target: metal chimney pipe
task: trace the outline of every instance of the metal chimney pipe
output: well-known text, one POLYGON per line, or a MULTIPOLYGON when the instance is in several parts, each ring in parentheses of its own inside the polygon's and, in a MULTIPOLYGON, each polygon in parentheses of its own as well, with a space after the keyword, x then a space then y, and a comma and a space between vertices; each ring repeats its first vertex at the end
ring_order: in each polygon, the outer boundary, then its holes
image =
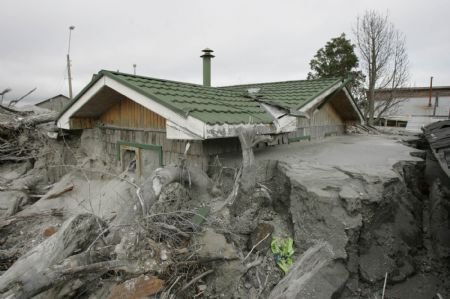
POLYGON ((208 48, 206 48, 201 51, 205 53, 199 57, 203 58, 203 86, 211 87, 211 58, 214 58, 215 56, 211 54, 214 51, 208 48))

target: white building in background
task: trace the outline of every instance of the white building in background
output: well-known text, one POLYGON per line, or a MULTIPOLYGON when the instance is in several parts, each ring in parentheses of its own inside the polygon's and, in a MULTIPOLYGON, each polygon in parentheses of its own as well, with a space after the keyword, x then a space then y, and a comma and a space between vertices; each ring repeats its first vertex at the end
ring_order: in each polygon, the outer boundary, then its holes
POLYGON ((64 108, 70 101, 71 100, 67 97, 61 94, 55 96, 35 104, 35 106, 59 112, 61 112, 64 108))
POLYGON ((430 87, 422 87, 400 88, 395 90, 389 89, 382 89, 376 90, 376 105, 388 99, 394 99, 399 102, 396 107, 383 115, 377 124, 382 126, 403 127, 408 131, 413 132, 421 132, 421 128, 429 124, 437 121, 449 119, 450 111, 450 86, 437 86, 432 88, 430 100, 430 87))

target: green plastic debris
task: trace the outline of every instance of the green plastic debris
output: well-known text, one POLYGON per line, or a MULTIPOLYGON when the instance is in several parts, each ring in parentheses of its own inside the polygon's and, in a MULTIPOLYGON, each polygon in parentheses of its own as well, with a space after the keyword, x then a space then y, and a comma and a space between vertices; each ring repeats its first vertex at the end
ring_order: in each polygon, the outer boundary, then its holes
POLYGON ((201 225, 206 219, 210 211, 210 208, 208 207, 200 207, 197 211, 192 220, 192 222, 196 225, 201 225))
POLYGON ((293 242, 293 238, 282 239, 276 238, 278 237, 273 237, 271 244, 271 249, 274 255, 275 261, 279 267, 286 275, 293 262, 292 257, 294 253, 293 242))

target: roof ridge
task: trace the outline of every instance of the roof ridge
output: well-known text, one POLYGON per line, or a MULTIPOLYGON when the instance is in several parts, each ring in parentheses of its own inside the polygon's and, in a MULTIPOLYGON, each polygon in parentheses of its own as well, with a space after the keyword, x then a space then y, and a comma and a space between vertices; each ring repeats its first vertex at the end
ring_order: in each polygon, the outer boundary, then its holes
POLYGON ((146 79, 158 81, 168 82, 180 84, 184 84, 203 88, 208 89, 221 89, 229 87, 249 86, 253 85, 276 84, 286 83, 301 82, 321 81, 326 80, 332 80, 336 81, 340 80, 344 80, 346 78, 338 77, 331 77, 311 79, 292 80, 278 81, 268 82, 252 83, 238 84, 222 86, 206 86, 199 84, 174 80, 146 76, 127 73, 102 69, 98 73, 107 72, 116 75, 123 75, 131 77, 146 79))
POLYGON ((240 87, 257 85, 276 84, 286 83, 303 82, 319 81, 328 80, 332 80, 336 81, 340 80, 345 80, 345 78, 339 77, 328 77, 326 78, 309 79, 293 80, 278 81, 270 82, 264 82, 256 83, 258 82, 252 83, 240 84, 232 85, 220 86, 216 87, 221 89, 223 88, 240 87))
POLYGON ((107 72, 116 75, 123 75, 136 78, 140 78, 145 79, 158 81, 169 82, 173 83, 184 84, 199 87, 203 87, 203 88, 207 89, 211 88, 214 89, 217 87, 210 87, 199 84, 188 82, 179 81, 166 79, 151 77, 147 76, 137 75, 126 73, 121 72, 113 71, 103 69, 98 73, 107 72))

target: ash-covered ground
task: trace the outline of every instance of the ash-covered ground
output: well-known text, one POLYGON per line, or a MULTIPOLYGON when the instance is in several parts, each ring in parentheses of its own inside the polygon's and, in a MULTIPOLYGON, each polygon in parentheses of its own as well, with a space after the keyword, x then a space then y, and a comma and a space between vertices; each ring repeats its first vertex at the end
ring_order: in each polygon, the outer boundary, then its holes
MULTIPOLYGON (((438 170, 427 155, 427 151, 408 146, 396 135, 350 135, 256 150, 258 195, 225 203, 233 189, 241 155, 221 157, 208 173, 220 188, 212 198, 204 196, 184 182, 175 182, 165 187, 157 202, 153 203, 145 220, 133 225, 133 230, 127 232, 127 242, 115 243, 114 258, 123 257, 142 266, 132 269, 107 269, 99 275, 87 274, 67 277, 41 292, 36 298, 333 298, 381 298, 385 282, 385 298, 446 298, 450 297, 449 245, 445 237, 450 231, 448 214, 443 213, 450 204, 446 182, 435 182, 428 174, 438 170), (273 238, 294 240, 293 263, 286 275, 278 266, 270 244, 273 238)), ((46 145, 53 150, 31 161, 4 163, 0 166, 0 213, 8 211, 13 201, 22 196, 18 212, 0 220, 0 293, 6 296, 5 283, 9 269, 36 246, 58 236, 66 221, 78 214, 92 214, 98 216, 104 226, 112 229, 120 224, 121 215, 128 205, 136 200, 136 189, 145 183, 130 172, 121 173, 102 159, 101 155, 92 156, 76 136, 64 141, 51 141, 46 145), (19 189, 17 182, 39 174, 43 178, 30 190, 19 189)), ((106 251, 95 236, 84 248, 77 248, 73 254, 93 249, 106 251)))

